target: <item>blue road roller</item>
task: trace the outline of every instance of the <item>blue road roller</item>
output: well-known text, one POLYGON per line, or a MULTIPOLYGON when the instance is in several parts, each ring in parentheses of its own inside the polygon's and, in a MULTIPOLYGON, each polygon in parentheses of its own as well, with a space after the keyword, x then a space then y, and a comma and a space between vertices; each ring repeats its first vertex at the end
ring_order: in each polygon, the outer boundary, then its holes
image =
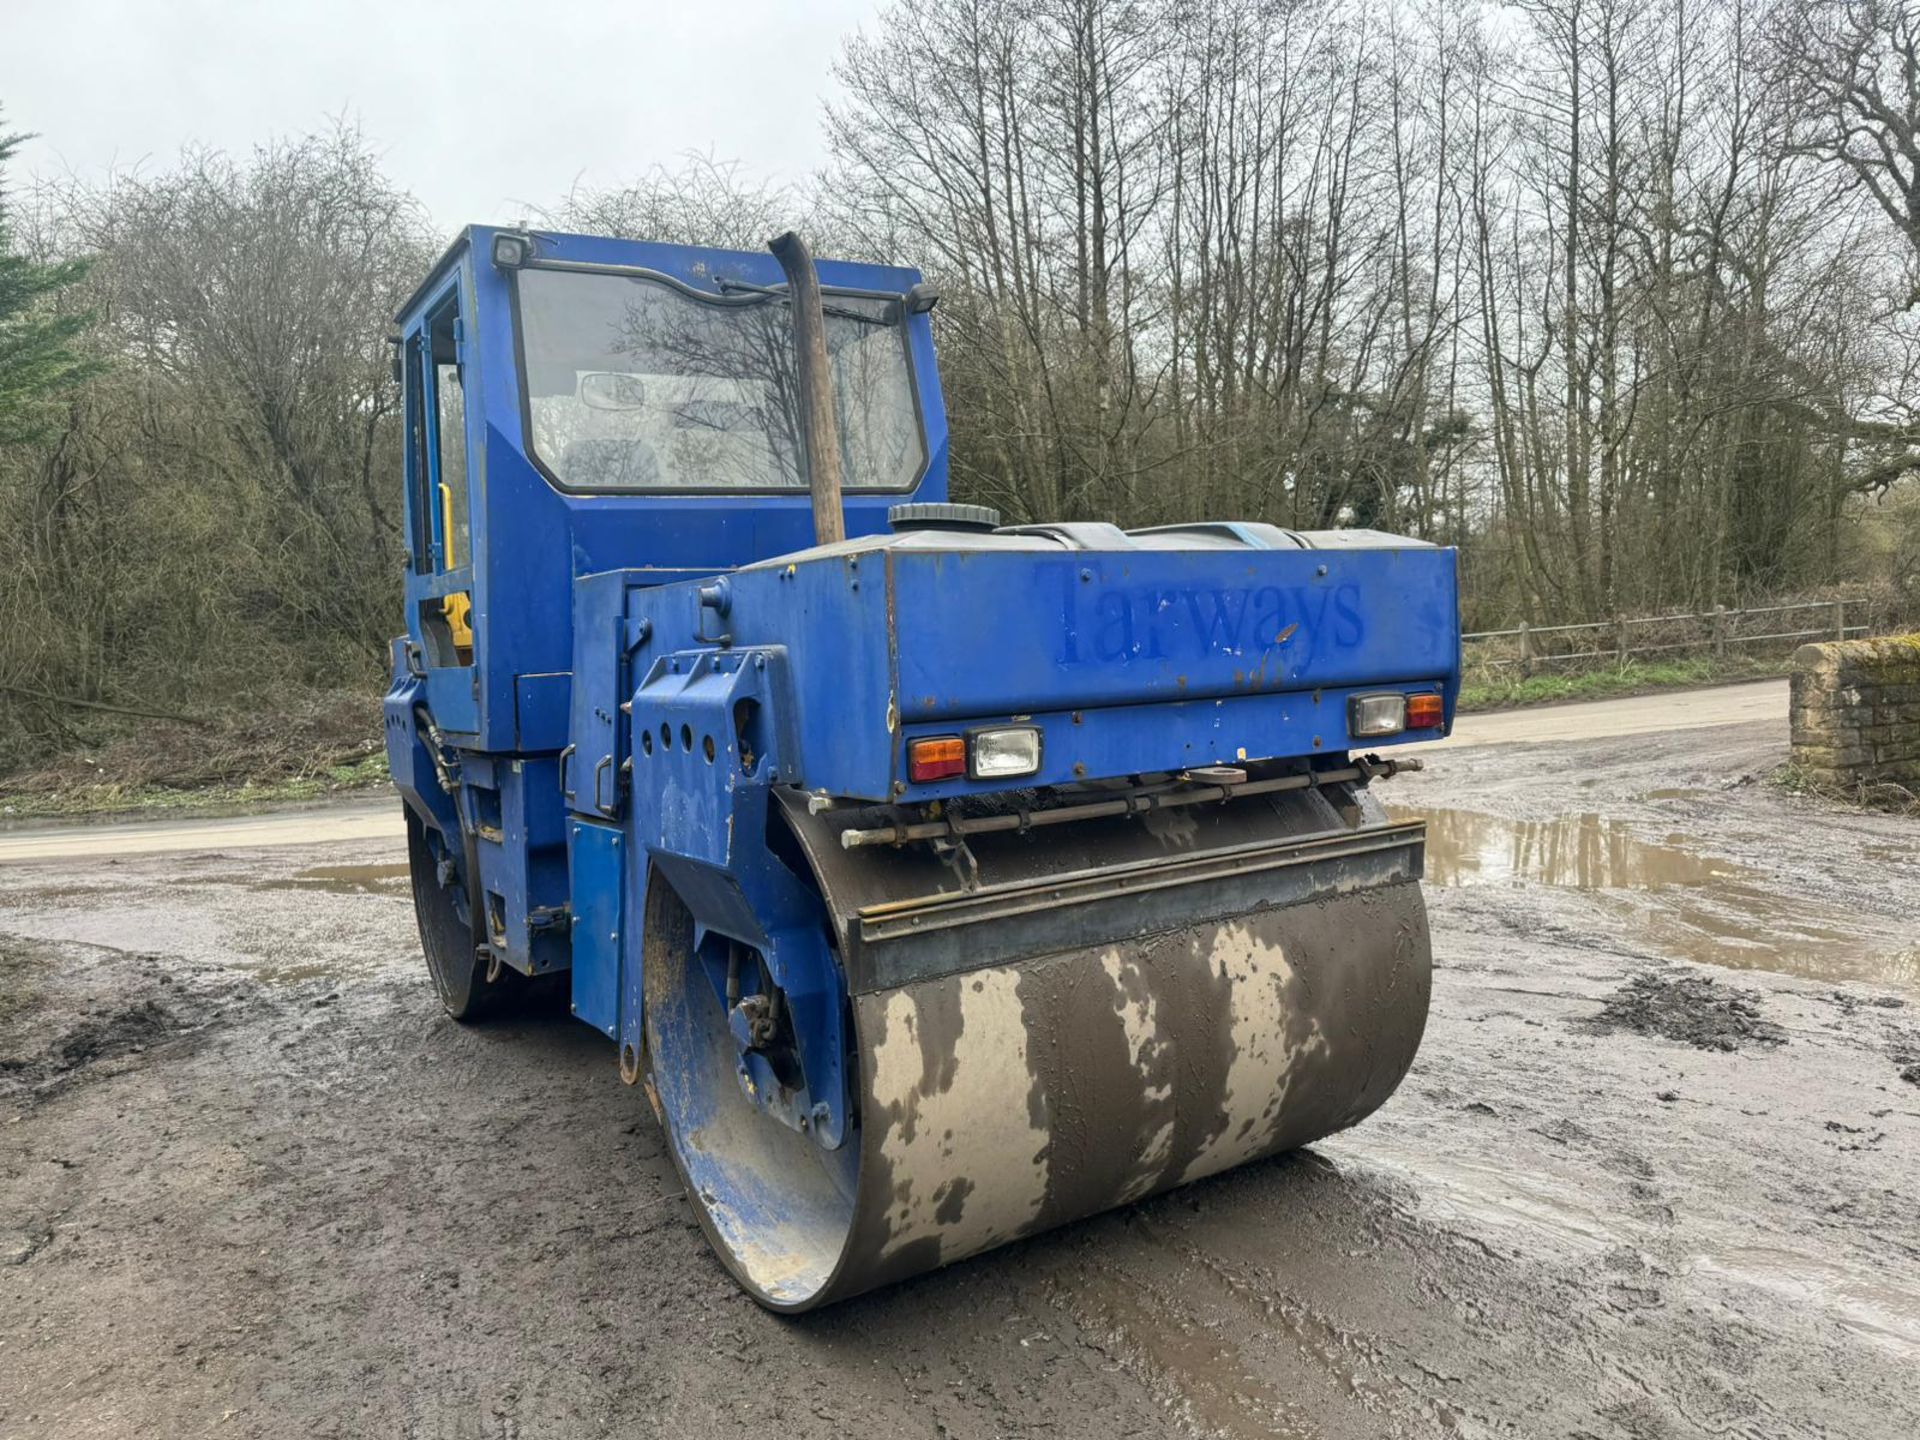
POLYGON ((1296 531, 1257 521, 1207 521, 1131 531, 1093 520, 1021 525, 948 498, 949 437, 932 342, 936 294, 913 269, 814 259, 791 233, 762 254, 475 226, 463 232, 398 315, 395 368, 404 395, 405 636, 395 641, 383 723, 406 824, 421 946, 441 1004, 462 1023, 551 1003, 607 1036, 622 1079, 644 1088, 712 1250, 750 1296, 775 1311, 803 1311, 1322 1137, 1359 1122, 1391 1095, 1413 1060, 1428 1013, 1432 953, 1421 891, 1423 824, 1389 818, 1373 786, 1417 764, 1403 747, 1448 733, 1460 678, 1455 552, 1371 530, 1296 531))

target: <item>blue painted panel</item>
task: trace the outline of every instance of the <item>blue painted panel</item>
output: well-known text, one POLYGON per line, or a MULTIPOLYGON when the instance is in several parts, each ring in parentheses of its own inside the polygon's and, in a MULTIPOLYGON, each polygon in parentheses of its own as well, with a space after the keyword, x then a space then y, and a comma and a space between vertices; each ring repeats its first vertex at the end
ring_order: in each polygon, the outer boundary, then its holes
POLYGON ((626 726, 619 722, 619 707, 627 697, 624 619, 631 582, 626 573, 618 571, 582 577, 574 587, 573 629, 575 646, 569 741, 574 748, 567 761, 563 784, 568 806, 578 812, 613 817, 618 807, 603 803, 617 794, 618 768, 625 757, 626 726), (599 804, 595 798, 596 787, 601 791, 599 804))
MULTIPOLYGON (((686 651, 661 657, 652 664, 632 696, 632 831, 636 846, 645 846, 653 870, 668 881, 694 917, 697 937, 711 932, 755 947, 785 1000, 804 1077, 797 1087, 778 1082, 764 1055, 743 1052, 741 1062, 762 1105, 786 1123, 834 1149, 848 1136, 844 979, 828 945, 826 916, 819 898, 766 845, 770 783, 783 769, 792 691, 783 650, 686 651)), ((697 942, 717 1002, 726 1004, 726 947, 697 942)), ((641 935, 626 944, 627 988, 634 989, 646 960, 641 935)))
POLYGON ((444 733, 464 737, 478 734, 479 726, 473 669, 469 667, 432 667, 427 670, 424 685, 425 698, 429 710, 444 733))
POLYGON ((567 672, 518 676, 516 684, 516 749, 524 754, 559 750, 567 743, 571 675, 567 672))
POLYGON ((1450 676, 1456 667, 1454 552, 1442 548, 1343 551, 1148 551, 1051 555, 900 550, 891 555, 901 714, 907 720, 1226 695, 1450 676))
MULTIPOLYGON (((735 645, 781 647, 794 700, 783 720, 793 737, 783 750, 781 781, 813 785, 848 771, 828 763, 831 757, 864 756, 884 788, 890 755, 889 702, 893 690, 884 555, 828 555, 785 566, 758 567, 726 577, 732 605, 724 623, 735 645)), ((643 673, 656 656, 691 647, 715 629, 716 617, 700 608, 696 584, 680 584, 631 595, 628 614, 646 618, 651 628, 649 642, 634 653, 633 673, 643 673)))
POLYGON ((404 640, 395 640, 390 647, 391 683, 382 706, 390 775, 404 802, 437 828, 457 835, 458 820, 452 799, 441 789, 427 746, 429 741, 416 720, 415 710, 424 698, 424 682, 410 671, 406 658, 404 640))
MULTIPOLYGON (((900 550, 820 556, 733 573, 727 626, 736 645, 779 645, 787 652, 794 695, 790 782, 842 796, 881 800, 902 792, 901 726, 936 733, 1013 715, 1150 706, 1255 696, 1285 696, 1295 717, 1313 692, 1417 684, 1440 688, 1451 716, 1459 666, 1454 553, 1448 550, 1082 552, 1074 553, 900 550)), ((1129 738, 1086 754, 1087 778, 1182 767, 1191 762, 1192 735, 1214 723, 1168 712, 1166 718, 1112 732, 1129 738)), ((657 647, 684 648, 705 624, 694 585, 675 585, 632 598, 629 611, 649 617, 657 647)), ((1249 750, 1264 758, 1345 750, 1343 712, 1327 722, 1290 721, 1249 750)))
POLYGON ((572 931, 572 1007, 574 1015, 612 1038, 617 1035, 620 1019, 620 965, 624 928, 624 901, 628 845, 618 826, 575 818, 569 826, 575 907, 572 931))
POLYGON ((462 766, 470 818, 478 822, 476 852, 480 865, 482 890, 499 901, 493 912, 499 924, 489 926, 504 961, 524 973, 543 973, 566 968, 571 961, 564 913, 570 897, 563 812, 558 802, 558 766, 554 756, 499 761, 488 769, 468 761, 462 766))

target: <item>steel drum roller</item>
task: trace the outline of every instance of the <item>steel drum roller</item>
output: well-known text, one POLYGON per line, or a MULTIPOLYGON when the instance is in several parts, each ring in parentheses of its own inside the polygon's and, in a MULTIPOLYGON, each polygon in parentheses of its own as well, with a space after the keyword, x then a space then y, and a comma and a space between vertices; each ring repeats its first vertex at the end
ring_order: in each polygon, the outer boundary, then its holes
POLYGON ((771 1308, 797 1311, 824 1304, 1322 1137, 1357 1123, 1386 1100, 1410 1066, 1424 1029, 1430 990, 1430 940, 1419 888, 1422 827, 1388 822, 1369 796, 1354 791, 1253 797, 1191 816, 1072 825, 1066 835, 1010 834, 976 844, 977 874, 963 875, 923 847, 848 852, 837 833, 857 822, 786 806, 786 819, 828 904, 851 1007, 858 1126, 837 1151, 774 1121, 741 1092, 724 1012, 690 962, 692 917, 666 886, 651 887, 647 904, 649 1087, 690 1194, 715 1249, 743 1285, 771 1308))

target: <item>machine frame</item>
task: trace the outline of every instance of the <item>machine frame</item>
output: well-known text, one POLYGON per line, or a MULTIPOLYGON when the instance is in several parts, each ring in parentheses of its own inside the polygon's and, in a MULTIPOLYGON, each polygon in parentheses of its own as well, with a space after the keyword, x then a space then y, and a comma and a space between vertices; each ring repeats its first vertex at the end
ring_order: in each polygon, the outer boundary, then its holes
MULTIPOLYGON (((1420 826, 1387 821, 1365 786, 1407 763, 1356 756, 1446 734, 1460 685, 1454 552, 1370 531, 1301 534, 1240 522, 1128 532, 1100 523, 971 528, 941 510, 889 511, 947 500, 948 438, 924 285, 915 270, 676 246, 470 227, 401 310, 395 342, 406 432, 406 634, 395 641, 385 720, 393 778, 407 806, 423 942, 447 1007, 463 1019, 522 982, 552 977, 577 1017, 616 1041, 623 1079, 641 1081, 664 1032, 679 1068, 649 1090, 671 1135, 744 1133, 731 1101, 684 1068, 717 1064, 720 1090, 793 1137, 827 1177, 804 1226, 736 1168, 702 1178, 707 1234, 746 1287, 774 1308, 801 1308, 911 1269, 872 1194, 883 1159, 860 1131, 905 1102, 860 1091, 889 1006, 958 986, 970 970, 1081 950, 1080 965, 1117 965, 1087 949, 1188 932, 1324 948, 1340 991, 1301 990, 1302 1013, 1349 1029, 1316 1096, 1251 1141, 1214 1138, 1177 1166, 1083 1185, 1131 1195, 1354 1121, 1390 1094, 1417 1044, 1427 998, 1420 826), (925 461, 911 485, 884 491, 821 486, 728 490, 567 488, 535 454, 518 286, 531 270, 642 277, 719 306, 790 306, 799 322, 799 404, 832 397, 807 377, 805 275, 826 293, 883 302, 900 330, 925 461), (1036 732, 1035 769, 1012 782, 964 773, 917 780, 909 747, 988 728, 1036 732), (1440 700, 1430 729, 1355 735, 1356 705, 1380 696, 1440 700), (811 1236, 778 1284, 742 1258, 783 1228, 811 1236), (1333 907, 1358 897, 1369 907, 1344 924, 1333 907)), ((1192 976, 1152 974, 1167 1004, 1243 1007, 1223 972, 1205 1000, 1181 998, 1192 976)), ((1035 1225, 1087 1212, 1077 1198, 1034 1210, 1035 1225)), ((913 1246, 911 1256, 957 1258, 956 1244, 913 1246)), ((803 454, 840 453, 812 427, 803 454)), ((710 1162, 675 1143, 683 1172, 710 1162)), ((966 1248, 1007 1237, 975 1226, 966 1248)))

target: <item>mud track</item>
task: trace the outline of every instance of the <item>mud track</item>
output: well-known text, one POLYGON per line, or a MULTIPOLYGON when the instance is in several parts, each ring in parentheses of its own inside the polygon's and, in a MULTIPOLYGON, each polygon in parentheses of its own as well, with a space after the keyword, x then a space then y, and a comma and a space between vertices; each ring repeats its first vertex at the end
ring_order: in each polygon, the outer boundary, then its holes
POLYGON ((1312 1151, 1242 1170, 795 1322, 772 1319, 739 1295, 705 1249, 650 1117, 599 1037, 561 1016, 469 1032, 440 1017, 418 959, 397 838, 355 836, 307 846, 21 861, 0 865, 0 1437, 155 1436, 1304 1436, 1913 1436, 1920 1414, 1920 826, 1792 799, 1757 779, 1784 758, 1783 719, 1614 739, 1446 748, 1387 797, 1434 818, 1435 1011, 1413 1075, 1378 1117, 1312 1151))

